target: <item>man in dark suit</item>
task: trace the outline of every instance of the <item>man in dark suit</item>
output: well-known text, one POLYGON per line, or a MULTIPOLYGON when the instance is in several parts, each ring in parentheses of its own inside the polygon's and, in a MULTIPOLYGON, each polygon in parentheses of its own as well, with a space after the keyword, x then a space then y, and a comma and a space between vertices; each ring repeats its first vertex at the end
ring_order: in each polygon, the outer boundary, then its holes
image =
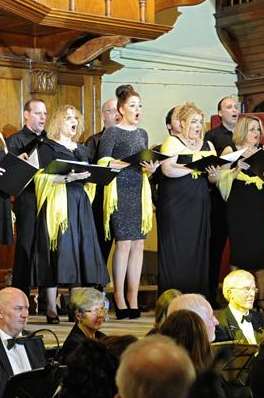
POLYGON ((40 338, 29 338, 20 339, 20 337, 26 336, 23 330, 27 322, 29 305, 27 297, 22 291, 16 288, 9 287, 0 290, 0 382, 0 398, 4 397, 4 392, 8 379, 12 376, 27 371, 45 366, 46 363, 43 344, 40 338))
MULTIPOLYGON (((96 164, 98 160, 98 151, 101 138, 103 134, 107 129, 116 125, 121 120, 121 116, 117 110, 117 99, 108 99, 102 106, 101 115, 103 124, 103 128, 100 132, 89 137, 85 144, 89 150, 89 161, 94 164, 96 164)), ((103 215, 103 197, 104 187, 97 184, 96 193, 92 206, 94 217, 95 224, 97 232, 99 242, 104 259, 106 264, 111 250, 112 244, 112 240, 105 240, 104 230, 103 215)))
POLYGON ((221 311, 218 316, 219 323, 225 334, 225 340, 239 340, 240 343, 255 344, 259 344, 264 335, 264 317, 263 313, 254 311, 252 310, 257 290, 255 283, 255 279, 253 275, 247 271, 243 270, 237 270, 229 273, 225 278, 223 284, 223 294, 228 303, 228 307, 221 311))
MULTIPOLYGON (((30 261, 33 243, 35 228, 36 212, 37 214, 36 206, 35 189, 33 181, 23 191, 20 195, 16 197, 15 205, 16 223, 16 241, 15 260, 13 270, 13 278, 12 282, 13 286, 23 290, 29 297, 30 273, 30 261)), ((25 124, 23 128, 6 140, 7 146, 9 151, 25 160, 30 156, 30 160, 36 167, 40 167, 38 159, 38 146, 46 136, 45 127, 47 116, 47 112, 45 102, 39 99, 31 99, 24 105, 24 114, 25 124)))
MULTIPOLYGON (((213 307, 217 309, 217 304, 216 300, 218 287, 220 266, 223 252, 227 237, 226 204, 222 198, 218 190, 215 186, 211 186, 211 201, 212 205, 211 210, 211 227, 210 250, 210 267, 209 271, 210 291, 210 295, 209 299, 213 307)), ((233 131, 238 120, 239 114, 239 108, 237 98, 230 96, 221 99, 218 104, 217 108, 219 117, 221 118, 221 125, 209 131, 205 135, 205 141, 208 141, 212 142, 218 155, 221 155, 225 147, 232 144, 233 131)))

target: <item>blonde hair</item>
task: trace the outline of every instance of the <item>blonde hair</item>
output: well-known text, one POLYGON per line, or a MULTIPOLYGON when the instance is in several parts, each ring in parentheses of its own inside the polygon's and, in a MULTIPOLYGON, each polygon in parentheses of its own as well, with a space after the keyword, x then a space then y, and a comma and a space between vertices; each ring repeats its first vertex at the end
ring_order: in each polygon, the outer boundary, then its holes
POLYGON ((47 137, 53 140, 58 140, 60 137, 62 129, 63 131, 64 120, 66 116, 69 109, 75 112, 76 117, 78 121, 78 123, 76 133, 74 137, 73 136, 73 141, 78 142, 80 137, 84 130, 84 120, 82 114, 72 105, 67 104, 67 105, 60 106, 52 115, 49 122, 47 129, 47 137))
POLYGON ((194 114, 196 114, 201 115, 203 119, 202 124, 201 139, 203 139, 204 133, 204 114, 201 109, 198 108, 194 103, 190 102, 186 102, 183 106, 181 106, 178 112, 178 118, 181 124, 182 128, 182 135, 187 138, 188 138, 189 130, 191 122, 191 118, 192 119, 194 114), (186 123, 183 127, 182 122, 186 123))
POLYGON ((167 317, 167 313, 168 307, 172 300, 176 297, 182 294, 181 293, 180 291, 176 289, 168 289, 161 294, 158 299, 155 306, 155 327, 158 328, 163 324, 167 317))
POLYGON ((263 136, 263 128, 261 120, 258 117, 254 116, 244 116, 239 119, 234 129, 233 136, 233 141, 235 145, 240 145, 244 144, 245 141, 248 134, 249 128, 249 123, 253 120, 257 121, 259 123, 260 129, 260 134, 259 139, 260 141, 262 134, 263 136))
POLYGON ((252 280, 256 281, 254 275, 247 271, 241 269, 230 272, 224 279, 223 282, 223 295, 225 299, 229 302, 230 300, 230 296, 232 288, 239 286, 239 281, 252 280))

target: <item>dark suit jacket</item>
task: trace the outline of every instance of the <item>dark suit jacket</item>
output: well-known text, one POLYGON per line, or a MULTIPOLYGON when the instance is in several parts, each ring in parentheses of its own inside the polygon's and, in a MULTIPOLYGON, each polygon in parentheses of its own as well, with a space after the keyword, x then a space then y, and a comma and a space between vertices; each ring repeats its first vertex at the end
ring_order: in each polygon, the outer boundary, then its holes
MULTIPOLYGON (((67 337, 64 343, 60 354, 60 359, 58 360, 62 363, 66 363, 67 358, 82 342, 87 341, 87 337, 78 326, 76 323, 74 326, 67 337)), ((106 335, 100 331, 96 331, 95 335, 96 339, 100 339, 102 337, 106 335)))
MULTIPOLYGON (((34 337, 34 339, 28 339, 24 344, 28 357, 32 369, 35 369, 46 366, 45 352, 43 343, 41 338, 34 337)), ((4 398, 4 392, 6 384, 9 378, 14 375, 14 374, 1 339, 0 340, 0 398, 4 398)))
MULTIPOLYGON (((224 337, 221 338, 221 340, 239 340, 243 343, 248 343, 246 338, 243 333, 228 306, 217 315, 221 328, 224 333, 224 337)), ((263 339, 264 335, 264 316, 261 312, 252 311, 252 324, 254 331, 257 343, 259 344, 262 339, 263 339)), ((219 341, 218 336, 216 336, 216 341, 219 341)))

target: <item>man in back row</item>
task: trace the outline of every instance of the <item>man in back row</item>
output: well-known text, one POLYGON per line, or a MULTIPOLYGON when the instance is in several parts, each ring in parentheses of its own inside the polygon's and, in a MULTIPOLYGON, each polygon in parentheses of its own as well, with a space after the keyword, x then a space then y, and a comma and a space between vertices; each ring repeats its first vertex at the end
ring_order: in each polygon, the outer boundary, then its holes
MULTIPOLYGON (((223 252, 228 235, 226 215, 226 204, 222 198, 216 186, 211 186, 211 202, 212 206, 211 211, 211 226, 210 249, 210 258, 209 277, 210 295, 209 300, 214 308, 218 307, 217 300, 216 302, 218 287, 220 266, 223 252)), ((205 140, 212 142, 219 157, 226 146, 230 146, 232 143, 233 132, 239 117, 239 106, 237 98, 232 96, 227 96, 220 100, 217 107, 218 115, 221 120, 221 125, 209 131, 205 135, 205 140)))

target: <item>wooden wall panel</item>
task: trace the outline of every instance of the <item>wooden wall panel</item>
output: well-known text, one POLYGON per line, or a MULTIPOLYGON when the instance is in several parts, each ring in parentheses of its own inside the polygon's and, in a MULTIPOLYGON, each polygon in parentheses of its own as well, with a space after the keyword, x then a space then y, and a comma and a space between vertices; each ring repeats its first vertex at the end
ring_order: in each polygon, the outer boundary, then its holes
POLYGON ((5 69, 7 68, 0 67, 0 90, 1 98, 5 100, 0 101, 0 129, 6 137, 18 130, 22 125, 22 114, 23 92, 23 73, 20 71, 12 73, 12 71, 5 69))

